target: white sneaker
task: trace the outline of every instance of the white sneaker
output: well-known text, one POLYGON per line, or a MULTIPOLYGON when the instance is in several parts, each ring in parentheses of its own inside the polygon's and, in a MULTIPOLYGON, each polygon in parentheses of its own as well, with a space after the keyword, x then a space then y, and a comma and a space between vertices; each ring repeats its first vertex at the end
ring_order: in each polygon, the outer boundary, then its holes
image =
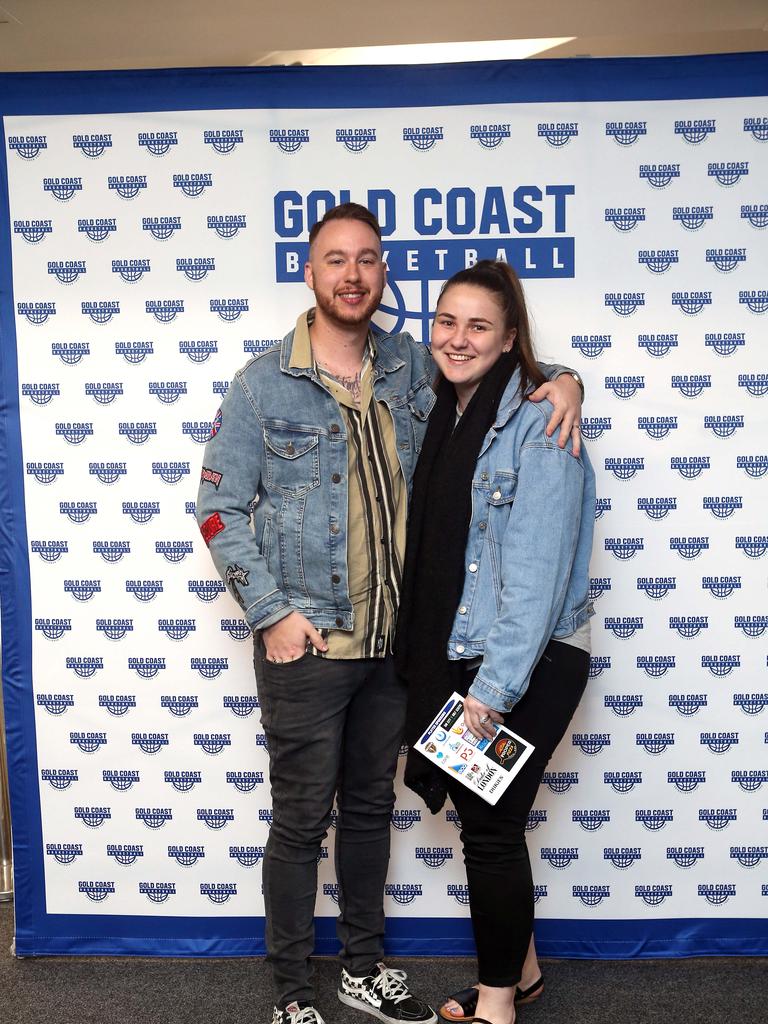
POLYGON ((407 975, 404 971, 387 968, 385 964, 379 962, 370 976, 358 978, 352 976, 343 968, 338 996, 341 1002, 356 1008, 390 1024, 435 1024, 438 1015, 425 1003, 411 994, 405 980, 407 975))

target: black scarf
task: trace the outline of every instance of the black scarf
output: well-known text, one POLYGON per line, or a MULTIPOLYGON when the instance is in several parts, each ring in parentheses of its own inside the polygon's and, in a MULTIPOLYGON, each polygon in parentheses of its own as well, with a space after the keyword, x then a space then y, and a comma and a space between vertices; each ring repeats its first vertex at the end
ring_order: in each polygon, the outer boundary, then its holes
MULTIPOLYGON (((514 353, 504 353, 484 377, 456 425, 456 395, 453 385, 443 377, 437 386, 437 402, 431 414, 423 446, 416 469, 409 513, 403 582, 395 645, 396 666, 409 685, 409 694, 405 741, 413 745, 452 691, 463 689, 465 662, 448 660, 447 643, 462 593, 466 571, 465 556, 472 506, 472 480, 483 440, 496 419, 499 404, 517 363, 514 353)), ((405 783, 423 798, 433 813, 439 812, 447 793, 444 774, 419 753, 411 752, 406 763, 405 783)))

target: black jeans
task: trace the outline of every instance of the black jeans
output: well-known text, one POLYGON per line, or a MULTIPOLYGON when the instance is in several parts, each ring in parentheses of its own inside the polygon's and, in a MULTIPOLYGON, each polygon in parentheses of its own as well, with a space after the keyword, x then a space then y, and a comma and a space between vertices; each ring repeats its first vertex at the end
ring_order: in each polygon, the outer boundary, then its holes
POLYGON ((449 779, 449 791, 462 824, 461 838, 463 843, 472 921, 477 952, 480 983, 495 987, 512 986, 518 984, 533 928, 534 911, 533 882, 525 835, 527 817, 535 799, 546 765, 565 732, 582 696, 588 678, 589 656, 585 651, 558 641, 550 641, 534 671, 526 694, 504 719, 506 726, 535 745, 535 750, 521 771, 494 807, 453 779, 449 779))
POLYGON ((278 1007, 284 1007, 293 1000, 314 1001, 309 958, 314 948, 314 913, 317 884, 317 861, 336 797, 338 812, 334 861, 340 890, 338 925, 342 963, 353 976, 366 976, 383 954, 384 917, 383 896, 389 857, 391 815, 394 803, 394 777, 404 724, 407 689, 394 673, 393 659, 330 660, 308 654, 291 664, 271 664, 264 659, 260 640, 255 641, 255 673, 269 755, 273 817, 263 865, 267 957, 272 969, 278 1007))

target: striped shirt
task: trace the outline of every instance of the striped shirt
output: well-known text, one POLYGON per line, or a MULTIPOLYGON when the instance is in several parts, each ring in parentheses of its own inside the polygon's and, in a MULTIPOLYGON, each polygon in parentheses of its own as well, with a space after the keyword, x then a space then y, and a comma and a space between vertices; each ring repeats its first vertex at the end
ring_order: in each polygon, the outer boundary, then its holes
POLYGON ((400 593, 406 530, 407 488, 397 455, 394 426, 390 412, 385 403, 376 400, 373 393, 373 363, 376 353, 374 336, 370 333, 361 371, 359 397, 312 358, 309 331, 313 316, 312 311, 297 324, 290 365, 305 366, 312 364, 321 381, 337 402, 344 418, 347 433, 348 469, 347 552, 349 596, 353 607, 353 631, 329 630, 326 635, 328 650, 323 656, 335 659, 380 658, 391 652, 400 593))

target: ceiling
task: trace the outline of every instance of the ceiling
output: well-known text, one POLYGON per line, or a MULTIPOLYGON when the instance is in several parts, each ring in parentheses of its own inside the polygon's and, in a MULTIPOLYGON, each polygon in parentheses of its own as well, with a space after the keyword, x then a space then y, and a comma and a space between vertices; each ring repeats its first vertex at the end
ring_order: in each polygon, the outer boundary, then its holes
POLYGON ((541 39, 547 50, 530 53, 538 57, 659 55, 768 50, 768 0, 644 0, 575 0, 390 0, 382 6, 311 0, 0 0, 0 71, 27 71, 257 65, 328 62, 329 56, 320 52, 345 47, 450 41, 541 39), (552 37, 569 40, 552 46, 552 37))

